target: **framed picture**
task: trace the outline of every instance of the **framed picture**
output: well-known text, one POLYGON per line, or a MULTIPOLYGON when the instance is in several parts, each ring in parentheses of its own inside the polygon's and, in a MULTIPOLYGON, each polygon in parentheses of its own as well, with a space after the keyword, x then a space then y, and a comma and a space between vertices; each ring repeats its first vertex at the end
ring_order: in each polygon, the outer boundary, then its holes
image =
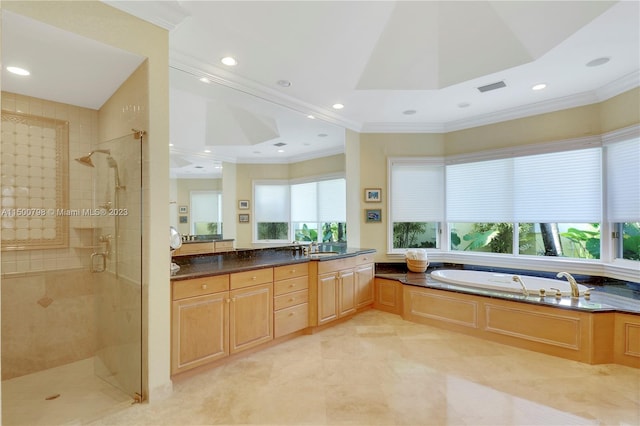
POLYGON ((381 202, 381 189, 379 188, 365 188, 365 202, 381 202))
POLYGON ((249 201, 247 200, 239 200, 238 203, 238 208, 241 209, 249 209, 249 201))
POLYGON ((247 223, 250 221, 249 216, 249 214, 239 214, 238 217, 238 221, 241 223, 247 223))
POLYGON ((179 223, 188 223, 188 217, 186 216, 179 216, 179 223))
POLYGON ((381 222, 381 209, 366 209, 365 212, 365 221, 368 222, 381 222))
POLYGON ((184 214, 188 213, 188 206, 179 206, 179 212, 180 214, 184 214))

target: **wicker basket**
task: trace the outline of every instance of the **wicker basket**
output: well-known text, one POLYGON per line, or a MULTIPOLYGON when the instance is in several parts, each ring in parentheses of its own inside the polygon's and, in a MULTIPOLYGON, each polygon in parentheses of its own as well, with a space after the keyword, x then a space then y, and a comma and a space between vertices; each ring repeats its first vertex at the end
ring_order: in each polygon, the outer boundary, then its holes
POLYGON ((428 260, 420 260, 406 259, 407 266, 410 272, 425 272, 429 264, 428 260))

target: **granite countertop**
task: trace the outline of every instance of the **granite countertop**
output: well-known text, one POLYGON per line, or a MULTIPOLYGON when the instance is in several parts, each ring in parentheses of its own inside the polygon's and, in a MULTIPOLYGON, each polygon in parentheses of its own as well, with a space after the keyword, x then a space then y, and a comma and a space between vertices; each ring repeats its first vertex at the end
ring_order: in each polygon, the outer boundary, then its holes
POLYGON ((396 280, 405 285, 417 286, 441 290, 507 300, 524 303, 591 312, 619 312, 635 314, 640 314, 640 300, 611 294, 595 289, 591 293, 590 300, 583 297, 576 299, 565 297, 558 299, 552 296, 542 298, 536 295, 525 296, 522 294, 502 292, 493 290, 461 286, 437 281, 430 276, 431 269, 424 273, 386 271, 386 273, 376 273, 376 277, 396 280))
POLYGON ((241 249, 231 252, 216 254, 174 257, 172 261, 180 265, 180 270, 171 275, 171 280, 175 281, 200 277, 218 275, 236 272, 241 272, 256 269, 313 261, 327 261, 369 253, 375 253, 375 249, 353 248, 337 245, 321 245, 317 255, 304 255, 302 249, 303 245, 289 245, 282 246, 271 246, 259 249, 241 249))
POLYGON ((198 239, 183 241, 182 242, 183 245, 187 244, 198 243, 206 243, 217 242, 234 241, 234 239, 227 239, 222 238, 218 239, 198 239))

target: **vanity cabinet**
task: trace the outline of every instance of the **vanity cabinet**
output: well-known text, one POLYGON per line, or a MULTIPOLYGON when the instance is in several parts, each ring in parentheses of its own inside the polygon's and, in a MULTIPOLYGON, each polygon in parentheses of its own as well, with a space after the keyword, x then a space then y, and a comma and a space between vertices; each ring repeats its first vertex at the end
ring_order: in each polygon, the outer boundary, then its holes
POLYGON ((356 266, 354 270, 355 277, 356 297, 356 308, 361 308, 365 306, 373 304, 374 300, 374 283, 375 269, 373 261, 373 255, 369 254, 363 254, 356 257, 356 266))
POLYGON ((274 337, 276 338, 307 328, 309 324, 309 317, 308 263, 298 263, 274 268, 274 337))
POLYGON ((177 374, 226 357, 230 355, 259 345, 273 339, 273 267, 251 271, 177 281, 172 282, 172 349, 171 374, 177 374))
POLYGON ((323 325, 344 316, 354 313, 356 310, 356 282, 354 269, 356 262, 354 257, 318 262, 317 263, 317 325, 323 325))
POLYGON ((229 275, 216 276, 172 282, 172 374, 178 373, 229 356, 229 275))

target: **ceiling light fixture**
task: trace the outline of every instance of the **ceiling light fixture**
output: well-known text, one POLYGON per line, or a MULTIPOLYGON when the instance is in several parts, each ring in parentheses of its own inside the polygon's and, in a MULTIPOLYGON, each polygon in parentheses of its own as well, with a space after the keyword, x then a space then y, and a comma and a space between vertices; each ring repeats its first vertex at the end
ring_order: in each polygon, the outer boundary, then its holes
POLYGON ((30 74, 31 73, 27 70, 23 68, 13 66, 9 66, 5 68, 11 73, 21 76, 29 76, 30 74))
POLYGON ((610 59, 609 57, 602 57, 591 60, 587 63, 586 64, 587 67, 595 67, 606 64, 607 63, 611 60, 610 59))
POLYGON ((339 103, 337 103, 332 106, 332 107, 337 110, 343 109, 344 107, 344 105, 339 103))
POLYGON ((282 149, 277 150, 278 153, 282 153, 286 152, 282 149))
POLYGON ((228 56, 221 59, 221 63, 227 66, 234 66, 238 63, 236 59, 232 57, 228 56))
POLYGON ((199 81, 201 81, 201 82, 209 84, 210 82, 210 80, 208 78, 204 77, 200 78, 199 81))
POLYGON ((203 151, 206 153, 211 153, 211 150, 207 150, 209 149, 203 151))
POLYGON ((175 145, 173 143, 169 143, 169 147, 171 147, 175 145))
POLYGON ((284 87, 289 87, 291 86, 291 82, 287 80, 278 80, 277 83, 279 86, 284 87))
POLYGON ((530 88, 535 91, 537 91, 542 90, 546 88, 546 84, 544 83, 540 83, 535 85, 530 88))
POLYGON ((311 119, 315 119, 315 116, 310 114, 311 115, 307 115, 307 118, 311 119))

